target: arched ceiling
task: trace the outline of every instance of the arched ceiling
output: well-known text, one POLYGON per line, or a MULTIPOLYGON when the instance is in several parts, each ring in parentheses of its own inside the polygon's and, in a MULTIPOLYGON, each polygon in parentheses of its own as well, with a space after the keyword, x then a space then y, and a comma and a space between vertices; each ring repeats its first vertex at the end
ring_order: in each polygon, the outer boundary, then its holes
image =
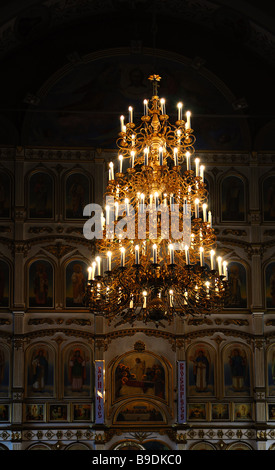
POLYGON ((225 107, 224 113, 246 120, 250 135, 246 143, 247 150, 253 149, 255 145, 271 150, 274 113, 275 23, 274 9, 268 1, 228 0, 211 1, 203 0, 62 0, 25 0, 23 6, 20 0, 2 0, 0 8, 0 52, 1 74, 0 106, 0 144, 22 143, 22 130, 26 121, 26 113, 29 109, 38 110, 41 100, 41 89, 61 70, 77 68, 87 56, 113 49, 128 50, 128 55, 134 57, 136 63, 143 63, 151 50, 152 69, 160 64, 159 51, 165 51, 168 57, 174 54, 181 56, 197 74, 209 74, 217 83, 221 82, 228 91, 228 100, 232 99, 231 108, 225 107), (268 144, 259 139, 259 130, 268 144))

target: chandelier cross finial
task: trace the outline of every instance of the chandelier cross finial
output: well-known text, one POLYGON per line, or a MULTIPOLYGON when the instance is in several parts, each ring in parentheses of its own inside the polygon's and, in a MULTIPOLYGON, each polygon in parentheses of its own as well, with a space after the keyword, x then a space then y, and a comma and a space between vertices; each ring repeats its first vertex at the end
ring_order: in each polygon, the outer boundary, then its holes
POLYGON ((161 78, 159 75, 155 74, 151 75, 147 78, 153 82, 153 95, 156 96, 157 96, 158 92, 158 88, 159 86, 158 82, 162 79, 161 78))

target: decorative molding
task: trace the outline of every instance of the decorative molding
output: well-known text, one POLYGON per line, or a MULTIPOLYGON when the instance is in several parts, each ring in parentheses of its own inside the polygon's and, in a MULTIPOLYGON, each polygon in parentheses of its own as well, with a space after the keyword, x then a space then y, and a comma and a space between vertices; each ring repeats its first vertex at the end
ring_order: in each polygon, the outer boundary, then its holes
POLYGON ((222 235, 227 235, 229 234, 237 236, 247 236, 247 232, 244 230, 238 229, 240 230, 236 229, 225 229, 222 231, 222 235))
POLYGON ((134 346, 134 350, 140 353, 145 351, 146 347, 144 342, 140 341, 136 341, 138 342, 135 342, 134 346))
POLYGON ((51 227, 46 226, 40 227, 41 226, 36 226, 34 227, 30 227, 28 231, 28 233, 35 233, 33 234, 43 233, 45 232, 49 233, 53 232, 53 228, 51 227))
POLYGON ((51 254, 57 258, 60 259, 66 255, 67 254, 74 251, 77 248, 70 245, 64 245, 60 242, 58 242, 54 245, 49 245, 45 247, 41 247, 44 248, 42 249, 47 251, 51 254))

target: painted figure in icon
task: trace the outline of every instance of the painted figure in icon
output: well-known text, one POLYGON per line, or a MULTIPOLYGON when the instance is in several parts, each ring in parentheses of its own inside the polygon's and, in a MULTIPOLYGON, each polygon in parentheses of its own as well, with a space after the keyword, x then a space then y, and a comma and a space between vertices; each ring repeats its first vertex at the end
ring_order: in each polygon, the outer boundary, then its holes
POLYGON ((33 373, 32 388, 34 392, 42 392, 45 390, 45 386, 47 382, 48 374, 48 361, 46 357, 45 351, 42 349, 40 349, 37 354, 38 355, 35 355, 32 361, 32 369, 33 373))
POLYGON ((77 392, 81 392, 86 378, 86 361, 85 357, 81 353, 80 349, 75 349, 77 350, 74 350, 72 355, 69 360, 69 380, 71 384, 72 390, 73 391, 77 392))
POLYGON ((69 193, 71 197, 71 201, 72 215, 73 218, 79 218, 83 216, 83 210, 85 203, 85 195, 83 186, 82 186, 80 181, 76 176, 69 190, 69 193))
POLYGON ((195 382, 196 390, 197 391, 199 392, 206 391, 208 386, 209 378, 210 364, 208 359, 206 356, 205 352, 203 350, 199 350, 197 355, 193 360, 193 373, 195 382))
POLYGON ((231 373, 232 382, 232 386, 235 391, 242 391, 244 388, 245 384, 245 380, 247 369, 247 361, 246 357, 245 352, 237 348, 236 348, 231 351, 231 353, 229 357, 229 361, 231 373))
POLYGON ((72 284, 73 290, 73 303, 77 304, 81 304, 82 302, 85 291, 85 278, 83 274, 82 267, 80 264, 75 264, 73 267, 73 273, 71 277, 72 284))
POLYGON ((38 263, 40 264, 37 264, 34 282, 34 288, 35 300, 37 305, 46 305, 47 301, 49 284, 45 265, 42 263, 38 263))

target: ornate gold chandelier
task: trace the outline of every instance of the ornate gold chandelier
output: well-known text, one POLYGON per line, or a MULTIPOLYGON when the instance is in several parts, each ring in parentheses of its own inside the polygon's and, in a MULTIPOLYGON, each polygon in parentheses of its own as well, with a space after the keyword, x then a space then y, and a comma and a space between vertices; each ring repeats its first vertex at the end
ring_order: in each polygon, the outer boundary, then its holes
POLYGON ((178 118, 174 125, 170 124, 164 100, 158 97, 159 75, 153 75, 148 78, 153 81, 153 95, 151 100, 144 100, 144 110, 139 127, 133 121, 133 109, 129 106, 129 121, 126 125, 121 115, 121 131, 117 140, 118 152, 118 172, 114 171, 114 163, 110 162, 109 181, 105 196, 107 204, 101 219, 102 237, 96 240, 97 255, 90 268, 86 290, 85 301, 91 312, 104 316, 110 321, 117 318, 117 324, 128 323, 132 325, 135 321, 152 322, 157 326, 166 321, 170 324, 176 314, 185 319, 189 315, 203 315, 220 310, 223 306, 227 290, 227 262, 215 255, 216 238, 212 226, 212 214, 207 209, 207 192, 204 180, 204 167, 197 158, 193 159, 195 138, 191 125, 191 112, 186 112, 186 121, 182 116, 182 103, 178 103, 178 118), (127 170, 122 172, 126 162, 127 170))

